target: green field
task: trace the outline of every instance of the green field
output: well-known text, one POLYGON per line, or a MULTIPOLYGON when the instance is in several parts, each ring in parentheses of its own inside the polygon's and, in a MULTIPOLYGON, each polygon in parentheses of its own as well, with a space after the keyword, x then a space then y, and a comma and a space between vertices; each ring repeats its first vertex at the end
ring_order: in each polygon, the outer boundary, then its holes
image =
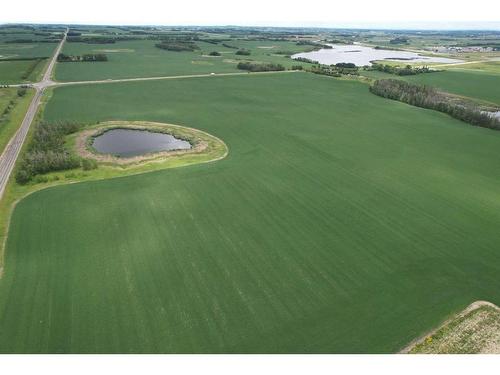
POLYGON ((230 149, 228 158, 217 162, 101 181, 62 186, 37 192, 20 201, 14 212, 7 245, 4 274, 0 284, 0 352, 274 352, 283 353, 312 352, 394 352, 478 298, 500 303, 498 284, 499 263, 500 177, 500 132, 472 127, 436 112, 413 107, 371 95, 364 84, 301 73, 286 74, 215 77, 57 88, 44 114, 47 120, 89 121, 118 119, 158 121, 196 127, 223 139, 230 149))
POLYGON ((0 84, 9 84, 27 82, 32 82, 37 81, 42 71, 46 64, 46 60, 39 60, 41 61, 33 60, 7 61, 0 61, 0 84))
POLYGON ((17 89, 11 88, 2 88, 0 91, 0 114, 4 115, 0 115, 0 154, 3 150, 20 125, 25 115, 27 109, 33 97, 34 90, 28 90, 25 96, 21 98, 17 96, 17 89), (15 102, 11 106, 11 110, 7 114, 3 114, 6 107, 10 104, 11 100, 15 102))
POLYGON ((377 71, 365 72, 361 73, 375 79, 392 78, 404 79, 410 82, 423 84, 433 86, 448 92, 459 95, 466 96, 486 101, 500 105, 500 74, 489 72, 466 70, 460 70, 447 70, 446 71, 401 77, 377 71))
POLYGON ((115 78, 148 77, 208 73, 214 72, 218 73, 238 71, 236 67, 239 60, 250 59, 261 62, 276 62, 289 67, 298 63, 281 55, 273 54, 278 51, 291 51, 298 52, 311 48, 307 46, 298 46, 291 42, 251 41, 235 40, 224 42, 232 46, 248 49, 252 51, 250 56, 235 56, 236 49, 227 48, 220 44, 216 45, 203 42, 196 42, 201 50, 193 52, 173 52, 160 49, 154 46, 157 41, 149 40, 143 40, 102 44, 66 43, 62 52, 69 55, 79 55, 91 53, 105 53, 110 61, 106 62, 92 63, 63 63, 57 65, 55 76, 59 81, 99 80, 115 78), (217 57, 206 56, 213 51, 221 52, 221 56, 217 57))
POLYGON ((47 57, 51 56, 53 52, 57 45, 57 43, 13 43, 15 44, 7 43, 0 43, 0 54, 2 58, 20 58, 43 57, 47 57))

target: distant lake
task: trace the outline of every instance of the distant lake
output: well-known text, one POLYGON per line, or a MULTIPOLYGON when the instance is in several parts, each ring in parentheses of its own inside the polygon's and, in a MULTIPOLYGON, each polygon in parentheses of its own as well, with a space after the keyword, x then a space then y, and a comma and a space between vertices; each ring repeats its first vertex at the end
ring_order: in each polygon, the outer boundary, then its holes
POLYGON ((302 57, 317 61, 321 64, 330 65, 344 62, 347 63, 353 63, 358 66, 371 65, 371 61, 380 60, 405 61, 412 62, 455 63, 462 62, 462 60, 448 58, 423 56, 417 53, 405 51, 400 51, 377 49, 359 45, 343 45, 327 44, 332 46, 332 49, 322 49, 317 51, 300 53, 293 55, 292 58, 302 57))

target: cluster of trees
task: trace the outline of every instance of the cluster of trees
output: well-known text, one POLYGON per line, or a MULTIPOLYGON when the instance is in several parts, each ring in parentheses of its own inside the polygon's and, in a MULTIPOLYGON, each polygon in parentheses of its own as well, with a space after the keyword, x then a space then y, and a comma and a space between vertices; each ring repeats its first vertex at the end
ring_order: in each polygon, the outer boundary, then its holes
POLYGON ((217 44, 222 42, 229 41, 230 39, 212 38, 200 38, 197 36, 195 36, 192 40, 204 42, 216 45, 217 44))
POLYGON ((6 120, 8 115, 14 107, 15 105, 15 100, 11 99, 5 108, 0 116, 0 121, 2 121, 2 122, 6 120))
POLYGON ((86 54, 79 56, 81 55, 66 55, 62 53, 60 53, 57 58, 58 63, 59 62, 103 62, 108 61, 107 55, 103 54, 86 54))
POLYGON ((395 38, 390 40, 389 43, 392 44, 407 44, 408 42, 408 38, 402 37, 397 37, 395 38))
POLYGON ((241 55, 246 56, 251 55, 251 51, 250 50, 242 49, 238 49, 240 50, 236 51, 236 55, 241 55))
POLYGON ((238 49, 239 47, 227 44, 228 43, 222 43, 222 47, 223 46, 227 48, 234 49, 238 49))
POLYGON ((268 63, 261 63, 245 62, 242 62, 238 63, 237 68, 241 70, 246 70, 250 72, 276 71, 284 71, 285 67, 280 64, 268 63))
POLYGON ((55 37, 49 37, 51 38, 41 39, 26 39, 24 38, 18 39, 7 40, 3 43, 12 44, 26 44, 47 43, 54 43, 58 42, 62 39, 61 38, 55 37))
POLYGON ((394 66, 383 64, 373 63, 371 67, 364 67, 365 70, 374 70, 397 75, 401 76, 414 75, 425 73, 437 72, 439 70, 433 70, 426 66, 420 67, 412 67, 411 65, 407 65, 404 67, 394 66))
POLYGON ((221 53, 220 53, 216 51, 213 51, 209 53, 209 56, 221 56, 221 53))
POLYGON ((186 51, 191 51, 191 52, 199 49, 199 48, 195 43, 191 41, 173 40, 164 40, 159 43, 155 43, 155 47, 166 50, 171 51, 179 52, 186 51))
POLYGON ((332 49, 333 47, 329 45, 311 41, 307 40, 301 40, 297 42, 296 45, 307 45, 315 47, 315 49, 332 49))
POLYGON ((35 176, 53 171, 72 169, 80 166, 81 160, 77 157, 69 153, 64 144, 66 135, 73 133, 79 130, 82 126, 77 124, 68 122, 63 122, 53 123, 41 122, 36 125, 33 137, 30 142, 27 151, 24 155, 15 176, 17 182, 21 184, 25 184, 32 180, 35 176))
POLYGON ((126 41, 139 40, 142 38, 131 36, 116 36, 112 37, 102 36, 68 36, 66 40, 69 42, 75 42, 91 44, 113 44, 119 41, 126 41))
POLYGON ((327 43, 338 44, 344 44, 349 45, 353 43, 351 41, 347 41, 342 39, 330 39, 332 40, 328 40, 324 41, 327 43))
POLYGON ((419 107, 436 110, 448 114, 453 117, 475 126, 479 126, 494 129, 500 130, 500 121, 487 112, 483 111, 473 103, 456 102, 450 94, 440 92, 432 87, 414 84, 395 79, 376 80, 370 88, 370 92, 382 97, 400 101, 412 105, 419 107))
POLYGON ((301 62, 308 63, 318 65, 319 65, 319 62, 315 60, 310 59, 302 57, 297 57, 293 59, 301 62))
POLYGON ((315 65, 311 67, 311 68, 307 70, 313 73, 316 74, 326 75, 334 77, 339 77, 343 75, 358 75, 358 68, 355 64, 351 63, 338 63, 334 65, 315 65))

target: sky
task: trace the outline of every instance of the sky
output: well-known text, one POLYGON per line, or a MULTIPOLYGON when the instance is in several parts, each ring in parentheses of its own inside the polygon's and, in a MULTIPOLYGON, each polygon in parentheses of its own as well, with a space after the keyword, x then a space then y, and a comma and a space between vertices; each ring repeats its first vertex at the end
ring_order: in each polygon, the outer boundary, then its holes
POLYGON ((450 0, 418 0, 414 1, 394 0, 358 0, 354 1, 316 0, 312 1, 276 0, 254 0, 248 1, 226 0, 133 0, 85 0, 81 1, 61 0, 25 0, 19 1, 5 0, 0 8, 0 23, 47 23, 137 25, 230 25, 253 26, 280 26, 378 28, 483 29, 500 29, 500 0, 476 0, 472 1, 450 0))

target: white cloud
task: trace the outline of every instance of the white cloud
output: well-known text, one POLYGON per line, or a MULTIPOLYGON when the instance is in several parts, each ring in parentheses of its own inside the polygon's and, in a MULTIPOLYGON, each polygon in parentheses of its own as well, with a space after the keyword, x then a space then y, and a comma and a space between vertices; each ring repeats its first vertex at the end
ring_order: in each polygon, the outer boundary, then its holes
POLYGON ((345 1, 321 0, 296 2, 292 1, 253 0, 249 1, 221 0, 176 0, 172 1, 150 0, 131 1, 127 0, 89 0, 81 1, 59 0, 25 0, 21 1, 4 1, 1 7, 0 22, 67 23, 189 25, 266 25, 289 26, 324 26, 335 27, 356 26, 381 27, 395 25, 400 28, 409 25, 431 25, 452 26, 458 22, 479 25, 486 21, 496 21, 496 26, 500 25, 500 2, 496 0, 477 0, 473 2, 428 0, 407 1, 395 0, 367 0, 345 1))

